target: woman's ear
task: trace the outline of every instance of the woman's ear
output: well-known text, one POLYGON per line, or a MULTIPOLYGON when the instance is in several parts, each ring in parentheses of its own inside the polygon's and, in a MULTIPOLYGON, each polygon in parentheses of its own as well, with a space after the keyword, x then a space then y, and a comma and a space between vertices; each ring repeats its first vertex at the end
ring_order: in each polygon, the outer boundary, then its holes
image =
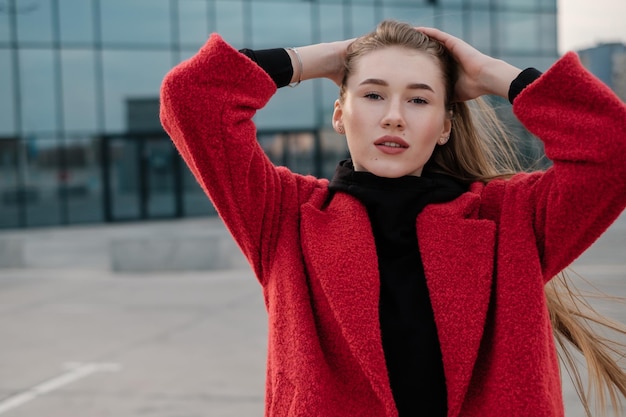
POLYGON ((446 115, 446 117, 440 137, 437 143, 440 145, 443 145, 447 143, 450 137, 452 126, 452 112, 448 111, 446 115))
POLYGON ((342 118, 343 114, 341 102, 337 99, 334 104, 334 109, 332 119, 332 123, 334 130, 338 133, 344 135, 345 131, 342 118))

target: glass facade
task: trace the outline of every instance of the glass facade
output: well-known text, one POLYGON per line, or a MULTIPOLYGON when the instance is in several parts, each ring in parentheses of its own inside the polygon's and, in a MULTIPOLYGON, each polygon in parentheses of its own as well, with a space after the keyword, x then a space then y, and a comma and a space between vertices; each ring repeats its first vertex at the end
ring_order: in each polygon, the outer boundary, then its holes
MULTIPOLYGON (((463 38, 485 52, 522 67, 533 66, 545 70, 557 57, 556 0, 105 0, 0 0, 0 228, 9 228, 207 215, 215 212, 158 123, 158 96, 161 80, 171 67, 195 53, 211 32, 218 32, 234 47, 264 48, 295 46, 355 37, 369 31, 383 18, 394 18, 420 25, 433 25, 463 38)), ((333 173, 336 162, 348 154, 344 143, 330 128, 331 115, 338 88, 329 81, 319 80, 304 83, 295 89, 281 89, 267 107, 258 113, 259 141, 275 163, 287 165, 295 171, 328 177, 333 173)))

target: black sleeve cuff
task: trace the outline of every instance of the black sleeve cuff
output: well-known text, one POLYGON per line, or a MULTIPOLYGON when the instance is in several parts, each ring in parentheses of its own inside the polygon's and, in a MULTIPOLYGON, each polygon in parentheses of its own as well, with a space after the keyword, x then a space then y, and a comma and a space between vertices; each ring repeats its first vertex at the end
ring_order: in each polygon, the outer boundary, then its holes
POLYGON ((278 88, 286 86, 289 84, 293 75, 293 69, 290 56, 286 50, 282 48, 278 48, 261 50, 253 50, 245 48, 239 51, 257 63, 262 69, 266 71, 276 84, 278 88))
POLYGON ((541 76, 542 72, 534 68, 527 68, 520 73, 512 82, 509 89, 508 96, 509 101, 512 105, 515 99, 519 94, 525 88, 541 76))

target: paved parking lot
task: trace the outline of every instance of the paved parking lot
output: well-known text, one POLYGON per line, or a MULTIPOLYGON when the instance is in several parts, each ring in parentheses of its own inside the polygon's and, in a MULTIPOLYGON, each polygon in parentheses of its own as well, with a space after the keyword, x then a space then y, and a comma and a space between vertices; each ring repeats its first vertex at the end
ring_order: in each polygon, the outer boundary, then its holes
MULTIPOLYGON (((117 234, 148 234, 154 230, 163 235, 193 233, 204 227, 221 227, 214 220, 200 219, 142 224, 3 232, 0 237, 15 236, 36 242, 41 258, 30 252, 25 267, 0 270, 0 417, 93 417, 116 416, 193 417, 198 416, 235 417, 263 415, 266 342, 266 318, 260 289, 249 270, 241 267, 228 270, 189 272, 113 273, 108 269, 105 246, 98 239, 117 234), (47 241, 72 250, 52 252, 44 246, 47 241)), ((577 271, 611 294, 626 297, 626 214, 576 264, 577 271)), ((583 417, 571 387, 565 386, 565 396, 569 417, 583 417)), ((597 306, 606 313, 626 323, 625 305, 601 303, 597 306)))

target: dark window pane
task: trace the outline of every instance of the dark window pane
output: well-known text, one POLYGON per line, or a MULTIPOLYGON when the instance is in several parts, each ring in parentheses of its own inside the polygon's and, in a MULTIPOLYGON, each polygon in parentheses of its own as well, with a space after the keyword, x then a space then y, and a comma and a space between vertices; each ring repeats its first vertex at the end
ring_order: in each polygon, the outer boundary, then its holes
POLYGON ((112 218, 116 220, 123 220, 138 219, 140 216, 140 190, 139 165, 138 167, 139 155, 138 142, 127 138, 115 138, 108 141, 108 158, 109 162, 108 171, 109 175, 108 180, 110 190, 112 218))
POLYGON ((145 192, 147 214, 149 218, 172 217, 175 215, 175 201, 174 196, 175 192, 174 183, 174 165, 175 149, 168 137, 156 137, 152 138, 145 138, 143 145, 142 155, 142 169, 144 170, 145 192))
POLYGON ((100 222, 104 220, 103 210, 102 185, 102 172, 100 150, 100 140, 87 136, 72 136, 65 139, 64 152, 65 166, 60 187, 67 204, 69 223, 81 223, 100 222))
POLYGON ((20 207, 19 200, 20 195, 18 169, 18 155, 19 143, 16 137, 0 137, 0 228, 15 227, 19 226, 19 211, 20 207))
POLYGON ((61 185, 64 181, 65 173, 62 168, 62 154, 63 150, 59 140, 55 138, 31 136, 24 138, 24 150, 26 163, 24 198, 28 226, 40 226, 61 224, 61 185))
POLYGON ((188 167, 183 162, 181 164, 183 183, 183 196, 184 216, 198 216, 203 215, 216 214, 216 210, 210 201, 208 197, 204 192, 188 167))

